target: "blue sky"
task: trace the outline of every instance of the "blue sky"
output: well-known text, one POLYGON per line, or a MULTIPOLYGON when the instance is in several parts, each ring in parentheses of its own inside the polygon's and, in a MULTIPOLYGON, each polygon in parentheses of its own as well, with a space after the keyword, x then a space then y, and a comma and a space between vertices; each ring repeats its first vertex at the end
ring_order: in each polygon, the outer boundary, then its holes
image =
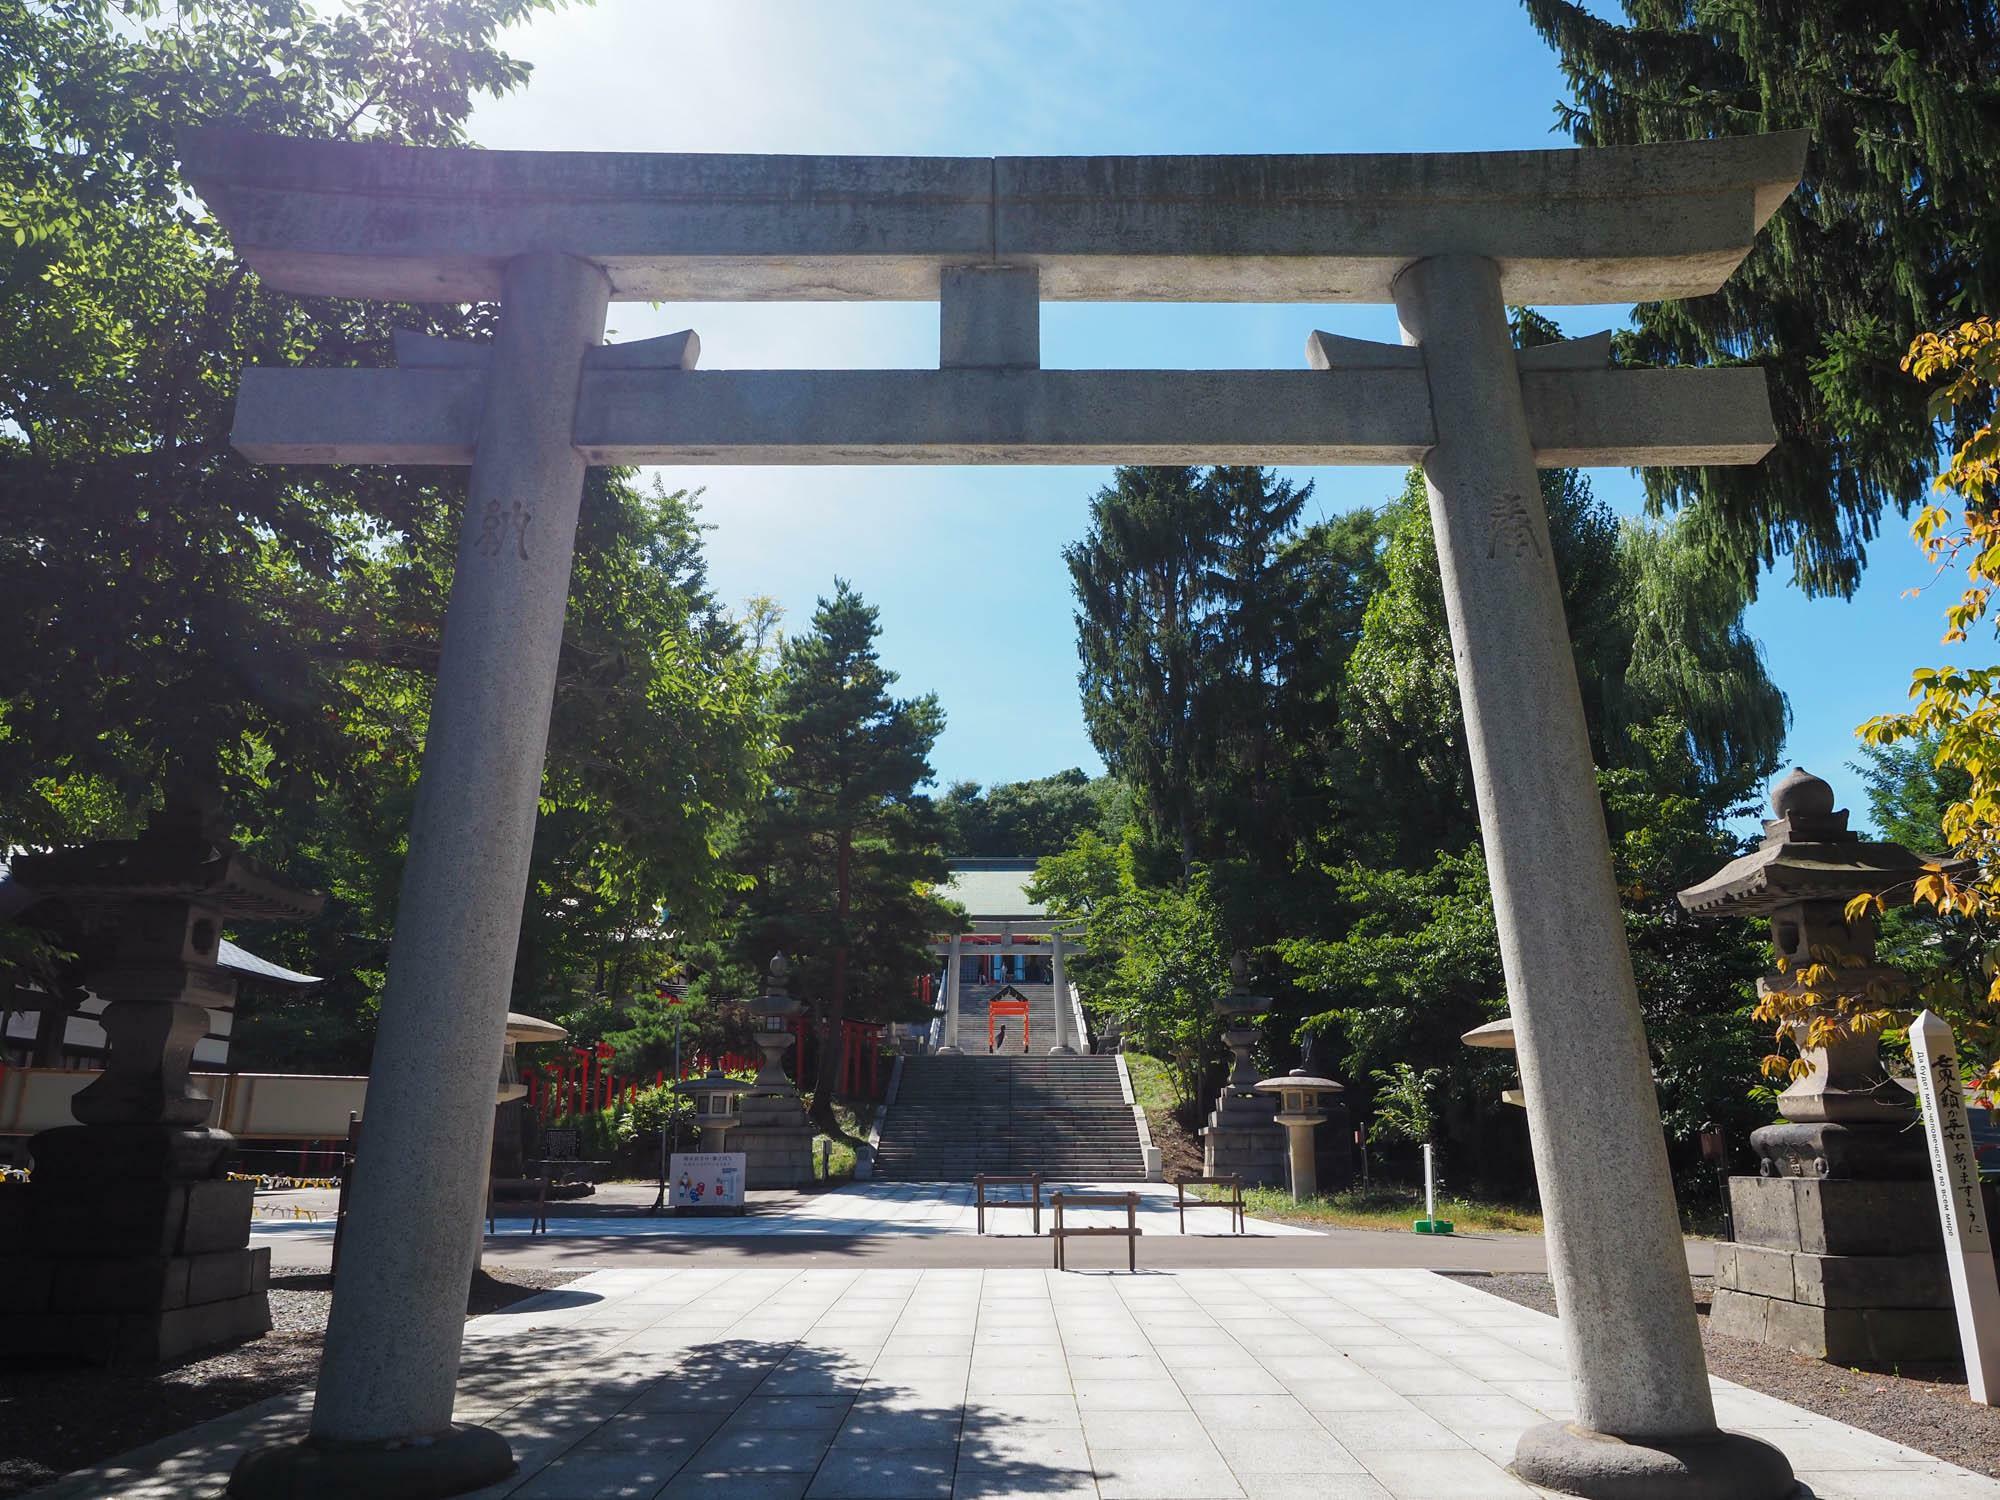
MULTIPOLYGON (((1563 84, 1551 57, 1510 0, 1430 0, 1402 5, 1239 3, 819 0, 602 0, 594 7, 544 16, 507 43, 536 69, 526 91, 478 109, 471 128, 482 145, 513 148, 988 155, 1121 153, 1465 150, 1562 147, 1549 130, 1563 84)), ((1075 765, 1099 769, 1079 714, 1071 599, 1060 551, 1080 535, 1103 468, 847 468, 661 469, 670 487, 704 488, 712 574, 726 601, 771 594, 797 628, 840 573, 881 609, 883 654, 908 692, 937 691, 950 720, 933 760, 940 780, 1015 780, 1075 765)), ((1855 602, 1809 601, 1772 576, 1749 619, 1795 715, 1788 757, 1827 777, 1859 813, 1852 730, 1866 716, 1902 705, 1912 665, 1942 661, 1938 595, 1901 597, 1929 576, 1893 516, 1855 602)), ((1395 340, 1388 307, 1046 304, 1042 322, 1046 366, 1299 368, 1311 329, 1395 340)), ((935 366, 936 304, 615 305, 615 338, 695 327, 707 368, 935 366)), ((1322 513, 1381 503, 1401 487, 1395 469, 1332 468, 1285 471, 1312 480, 1322 513)), ((1624 513, 1638 510, 1639 486, 1627 470, 1591 471, 1598 492, 1624 513)), ((1626 308, 1545 309, 1575 335, 1620 322, 1626 308)))

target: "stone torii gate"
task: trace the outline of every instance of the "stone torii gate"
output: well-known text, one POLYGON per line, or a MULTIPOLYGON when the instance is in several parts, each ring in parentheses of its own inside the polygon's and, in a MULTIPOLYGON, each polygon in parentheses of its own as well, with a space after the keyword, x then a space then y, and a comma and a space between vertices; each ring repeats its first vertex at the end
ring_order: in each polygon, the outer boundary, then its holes
POLYGON ((451 1422, 464 1293, 476 1252, 488 1137, 584 468, 591 463, 1421 463, 1425 471, 1578 1419, 1523 1435, 1517 1473, 1581 1494, 1778 1496, 1792 1480, 1775 1448, 1715 1428, 1652 1081, 1536 471, 1546 466, 1756 463, 1775 439, 1759 370, 1617 371, 1604 335, 1516 353, 1507 304, 1626 303, 1713 293, 1799 177, 1801 134, 1622 149, 1422 155, 938 159, 492 152, 317 143, 218 131, 185 142, 186 168, 244 258, 271 286, 296 293, 412 302, 499 300, 493 343, 399 342, 396 370, 246 370, 234 443, 256 462, 471 464, 470 488, 367 1105, 366 1169, 358 1177, 309 1440, 245 1458, 234 1494, 441 1494, 491 1481, 512 1467, 503 1438, 451 1422), (1038 360, 1040 301, 1393 302, 1403 347, 1312 333, 1298 371, 1043 370, 1038 360), (603 346, 608 301, 938 300, 938 370, 699 371, 694 333, 603 346))

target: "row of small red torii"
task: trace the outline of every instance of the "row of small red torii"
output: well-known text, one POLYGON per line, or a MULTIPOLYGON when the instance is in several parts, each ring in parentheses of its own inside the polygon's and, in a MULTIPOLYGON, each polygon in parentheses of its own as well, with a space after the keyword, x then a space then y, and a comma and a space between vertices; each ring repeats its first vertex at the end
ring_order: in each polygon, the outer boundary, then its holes
MULTIPOLYGON (((619 1073, 611 1066, 617 1052, 611 1043, 601 1041, 594 1046, 571 1049, 572 1062, 550 1061, 525 1074, 529 1103, 541 1124, 615 1106, 621 1100, 630 1108, 641 1088, 665 1086, 666 1070, 658 1069, 650 1086, 640 1077, 619 1073)), ((838 1092, 847 1096, 876 1095, 880 1081, 880 1040, 884 1028, 878 1023, 843 1021, 842 1072, 838 1092)), ((680 1079, 702 1077, 715 1070, 725 1073, 753 1072, 761 1065, 757 1055, 729 1052, 714 1055, 698 1050, 683 1062, 680 1079)), ((804 1047, 809 1021, 797 1017, 790 1028, 804 1047)))

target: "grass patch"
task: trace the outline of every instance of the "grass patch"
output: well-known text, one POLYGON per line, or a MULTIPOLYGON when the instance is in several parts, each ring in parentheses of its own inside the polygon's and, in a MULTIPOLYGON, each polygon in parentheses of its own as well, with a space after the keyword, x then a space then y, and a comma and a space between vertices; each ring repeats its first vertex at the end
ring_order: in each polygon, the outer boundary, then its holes
POLYGON ((844 1140, 818 1135, 813 1142, 813 1169, 816 1181, 830 1185, 852 1180, 856 1156, 855 1149, 844 1140))
POLYGON ((1177 1104, 1167 1065, 1158 1059, 1142 1053, 1126 1052, 1123 1056, 1131 1081, 1135 1103, 1147 1110, 1173 1111, 1177 1104))
MULTIPOLYGON (((1423 1216, 1423 1198, 1419 1191, 1384 1187, 1314 1196, 1296 1204, 1283 1189, 1259 1187, 1245 1189, 1246 1205, 1253 1216, 1333 1227, 1409 1231, 1414 1220, 1423 1216)), ((1445 1196, 1437 1201, 1437 1217, 1450 1221, 1459 1232, 1541 1234, 1544 1228, 1540 1211, 1505 1204, 1445 1196)))
MULTIPOLYGON (((835 1186, 852 1181, 857 1154, 855 1147, 846 1140, 816 1133, 812 1145, 813 1180, 824 1186, 835 1186)), ((850 1136, 865 1138, 875 1107, 871 1101, 857 1105, 836 1101, 834 1111, 842 1130, 850 1136)))
POLYGON ((1179 1110, 1169 1065, 1155 1056, 1127 1051, 1123 1056, 1132 1085, 1134 1101, 1144 1111, 1154 1146, 1160 1150, 1167 1180, 1202 1174, 1202 1152, 1199 1140, 1190 1133, 1179 1110))

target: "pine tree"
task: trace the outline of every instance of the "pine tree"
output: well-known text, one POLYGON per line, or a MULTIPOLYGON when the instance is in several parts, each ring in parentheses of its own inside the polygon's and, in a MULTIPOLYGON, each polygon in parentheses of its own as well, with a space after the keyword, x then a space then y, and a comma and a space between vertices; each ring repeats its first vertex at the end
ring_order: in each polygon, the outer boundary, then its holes
POLYGON ((757 973, 774 951, 796 956, 793 992, 810 1002, 824 998, 825 1035, 812 1111, 822 1129, 837 1130, 833 1107, 842 1053, 841 1022, 851 1014, 891 1020, 911 1002, 914 978, 930 966, 930 941, 951 922, 951 909, 930 890, 946 877, 935 806, 921 788, 932 779, 928 757, 945 720, 934 694, 899 700, 890 695, 898 675, 884 668, 877 653, 878 614, 842 579, 832 597, 820 599, 809 631, 784 643, 775 706, 781 755, 772 775, 773 791, 747 838, 742 863, 755 880, 737 927, 738 958, 757 973))
POLYGON ((1623 0, 1627 26, 1600 19, 1572 0, 1522 0, 1533 24, 1558 52, 1575 104, 1557 106, 1562 124, 1582 146, 1680 141, 1805 127, 1813 136, 1803 182, 1769 224, 1745 263, 1717 295, 1638 307, 1619 359, 1641 365, 1756 363, 1768 370, 1779 447, 1756 468, 1646 469, 1649 500, 1658 508, 1686 507, 1704 553, 1729 564, 1754 588, 1757 565, 1791 551, 1796 580, 1811 592, 1851 593, 1887 503, 1904 510, 1921 496, 1942 436, 1963 439, 1982 412, 1957 412, 1948 435, 1933 426, 1922 387, 1898 368, 1915 334, 2000 306, 2000 20, 1989 0, 1623 0))

